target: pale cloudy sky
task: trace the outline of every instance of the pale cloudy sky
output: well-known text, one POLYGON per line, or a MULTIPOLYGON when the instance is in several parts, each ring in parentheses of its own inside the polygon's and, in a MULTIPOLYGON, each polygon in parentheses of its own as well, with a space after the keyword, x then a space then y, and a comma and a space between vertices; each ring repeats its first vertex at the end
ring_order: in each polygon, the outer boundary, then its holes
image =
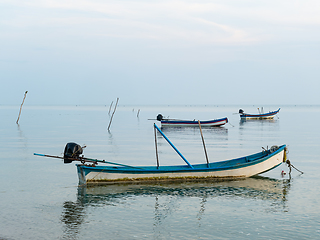
POLYGON ((92 0, 0 0, 0 78, 1 84, 0 105, 20 105, 24 92, 28 90, 26 104, 74 105, 109 104, 119 96, 121 104, 273 104, 279 105, 290 104, 320 104, 320 1, 316 0, 254 0, 186 0, 182 1, 170 0, 132 0, 128 1, 92 0))

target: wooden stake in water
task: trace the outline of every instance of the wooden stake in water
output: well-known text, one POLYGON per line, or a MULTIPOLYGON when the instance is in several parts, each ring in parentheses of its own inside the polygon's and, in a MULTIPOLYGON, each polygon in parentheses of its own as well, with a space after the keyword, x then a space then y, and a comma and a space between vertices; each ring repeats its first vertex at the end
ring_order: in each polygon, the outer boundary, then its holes
POLYGON ((28 91, 26 91, 24 95, 24 97, 22 103, 20 107, 20 109, 17 121, 15 122, 18 124, 21 113, 22 107, 24 103, 26 96, 26 95, 28 91))
POLYGON ((109 130, 113 117, 116 110, 116 109, 118 102, 119 98, 117 98, 116 104, 113 112, 109 123, 108 130, 109 130))
POLYGON ((110 107, 109 106, 109 110, 108 114, 110 114, 111 109, 113 102, 112 100, 110 107))
POLYGON ((139 117, 140 109, 139 109, 137 113, 137 117, 139 117))
POLYGON ((202 139, 204 150, 206 158, 207 164, 208 168, 209 166, 209 162, 207 153, 205 144, 203 135, 200 121, 198 119, 198 122, 199 126, 202 139))

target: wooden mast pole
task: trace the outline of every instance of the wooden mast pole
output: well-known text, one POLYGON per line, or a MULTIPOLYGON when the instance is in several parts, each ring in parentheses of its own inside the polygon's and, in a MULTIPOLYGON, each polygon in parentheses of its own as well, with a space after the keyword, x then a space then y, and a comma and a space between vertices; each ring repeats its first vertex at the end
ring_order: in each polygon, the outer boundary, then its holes
POLYGON ((204 150, 206 158, 208 169, 209 167, 209 162, 207 153, 204 139, 203 135, 200 121, 198 119, 198 122, 199 126, 202 139, 204 150))
POLYGON ((154 132, 155 138, 155 142, 156 156, 157 164, 157 168, 159 168, 159 162, 158 153, 157 142, 157 138, 156 129, 154 125, 154 132))

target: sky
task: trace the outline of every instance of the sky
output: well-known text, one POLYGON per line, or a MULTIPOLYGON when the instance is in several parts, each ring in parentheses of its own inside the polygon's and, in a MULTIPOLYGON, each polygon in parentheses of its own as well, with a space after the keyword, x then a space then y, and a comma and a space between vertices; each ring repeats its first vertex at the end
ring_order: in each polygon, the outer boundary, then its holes
POLYGON ((25 91, 29 91, 24 104, 33 105, 108 105, 119 97, 119 104, 136 105, 217 105, 250 104, 280 105, 320 104, 320 1, 316 0, 210 0, 132 0, 128 1, 118 0, 0 0, 0 80, 1 86, 0 105, 20 105, 25 91))

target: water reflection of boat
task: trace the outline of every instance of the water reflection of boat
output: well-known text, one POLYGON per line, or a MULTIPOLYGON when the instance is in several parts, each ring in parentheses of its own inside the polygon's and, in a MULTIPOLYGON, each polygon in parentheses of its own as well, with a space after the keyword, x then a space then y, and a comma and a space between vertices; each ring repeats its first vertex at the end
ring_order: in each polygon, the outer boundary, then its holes
MULTIPOLYGON (((262 119, 258 122, 260 123, 274 123, 278 122, 278 120, 272 119, 262 119)), ((241 125, 248 122, 253 122, 257 123, 257 121, 254 120, 256 119, 251 119, 241 118, 240 121, 240 125, 241 125)))
POLYGON ((123 197, 133 196, 178 195, 186 197, 197 197, 201 198, 204 196, 208 197, 227 196, 250 198, 269 199, 281 199, 283 192, 283 180, 279 180, 262 177, 255 177, 231 181, 223 181, 219 182, 207 180, 206 181, 188 182, 175 182, 167 183, 169 182, 159 183, 122 184, 106 185, 89 185, 79 186, 78 190, 78 199, 81 200, 82 204, 101 203, 106 203, 109 201, 123 197))
MULTIPOLYGON (((172 126, 174 127, 160 129, 165 133, 176 133, 190 135, 190 134, 199 135, 199 127, 193 127, 185 128, 176 126, 172 126)), ((202 129, 203 133, 213 134, 220 135, 227 135, 228 133, 228 129, 222 126, 223 127, 215 128, 204 128, 202 129)))
POLYGON ((86 220, 88 212, 87 209, 91 207, 96 208, 122 205, 127 203, 129 207, 140 198, 154 198, 154 222, 154 226, 160 225, 164 218, 168 218, 171 216, 167 212, 169 206, 179 207, 172 203, 161 207, 160 203, 169 199, 171 201, 178 198, 187 199, 199 198, 200 202, 198 213, 196 217, 199 222, 206 209, 207 200, 216 198, 223 199, 232 199, 236 200, 245 199, 264 201, 268 204, 267 208, 271 207, 281 211, 288 211, 286 205, 287 197, 290 187, 290 180, 279 180, 262 177, 256 177, 232 181, 213 182, 207 181, 168 183, 146 183, 103 185, 89 185, 78 186, 77 201, 66 201, 63 206, 63 210, 61 220, 64 225, 64 238, 69 239, 74 238, 80 232, 81 226, 86 220))
POLYGON ((68 201, 64 202, 63 206, 63 210, 62 214, 61 221, 64 225, 64 235, 61 239, 77 239, 76 236, 79 232, 81 230, 79 230, 86 217, 86 211, 85 206, 82 202, 78 195, 78 200, 74 202, 72 201, 68 201))

